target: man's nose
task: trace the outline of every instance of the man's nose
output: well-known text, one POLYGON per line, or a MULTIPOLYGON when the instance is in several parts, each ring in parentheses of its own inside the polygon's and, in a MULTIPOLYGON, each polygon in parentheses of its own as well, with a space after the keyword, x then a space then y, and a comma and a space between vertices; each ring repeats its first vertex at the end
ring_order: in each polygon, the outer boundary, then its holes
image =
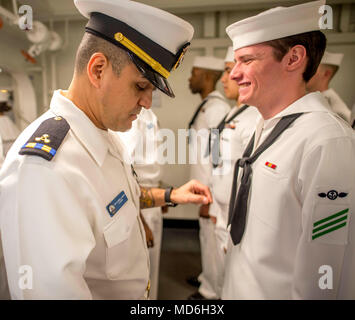
POLYGON ((238 82, 242 77, 242 71, 239 65, 236 63, 233 68, 230 74, 230 79, 231 79, 238 82))
POLYGON ((149 109, 151 107, 152 101, 152 90, 146 90, 143 94, 139 102, 139 105, 145 108, 145 109, 149 109))

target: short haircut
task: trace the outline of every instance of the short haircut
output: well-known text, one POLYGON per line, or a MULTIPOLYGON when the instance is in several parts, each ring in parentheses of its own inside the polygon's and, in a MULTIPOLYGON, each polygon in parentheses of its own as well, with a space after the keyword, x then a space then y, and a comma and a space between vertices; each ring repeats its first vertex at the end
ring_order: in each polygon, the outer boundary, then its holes
POLYGON ((304 81, 307 82, 311 79, 316 72, 324 53, 326 45, 326 38, 324 34, 320 31, 312 31, 304 33, 265 42, 263 43, 270 46, 273 48, 274 55, 277 61, 281 61, 287 52, 293 47, 297 45, 301 45, 305 47, 308 59, 306 67, 303 76, 304 81))
POLYGON ((88 63, 92 55, 97 52, 101 52, 108 60, 111 63, 113 71, 118 77, 122 70, 130 60, 128 55, 126 51, 106 40, 89 33, 85 33, 79 46, 76 54, 75 67, 75 73, 81 74, 85 70, 88 63))

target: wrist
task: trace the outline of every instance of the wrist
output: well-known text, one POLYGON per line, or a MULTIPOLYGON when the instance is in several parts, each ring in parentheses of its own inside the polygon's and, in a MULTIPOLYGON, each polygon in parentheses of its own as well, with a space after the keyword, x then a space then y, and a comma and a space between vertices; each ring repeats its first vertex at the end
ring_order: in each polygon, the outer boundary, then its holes
POLYGON ((174 192, 175 194, 173 187, 169 187, 165 189, 164 198, 166 205, 169 206, 173 207, 177 206, 177 203, 173 200, 174 198, 174 192))

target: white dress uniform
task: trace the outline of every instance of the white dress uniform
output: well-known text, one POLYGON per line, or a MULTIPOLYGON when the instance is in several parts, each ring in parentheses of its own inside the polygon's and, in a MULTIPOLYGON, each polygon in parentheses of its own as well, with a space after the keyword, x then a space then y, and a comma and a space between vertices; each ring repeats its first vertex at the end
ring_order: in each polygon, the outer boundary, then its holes
POLYGON ((17 127, 9 117, 5 115, 0 115, 0 136, 2 140, 3 146, 3 152, 4 158, 11 147, 11 146, 17 138, 20 133, 20 131, 17 127))
POLYGON ((204 158, 206 149, 208 142, 208 129, 216 127, 222 119, 230 110, 230 106, 223 96, 219 91, 215 90, 206 97, 207 101, 202 108, 196 118, 191 128, 195 130, 197 133, 201 130, 206 129, 205 133, 201 139, 190 139, 190 151, 197 155, 197 164, 190 164, 190 178, 198 180, 207 186, 211 175, 211 164, 206 158, 204 163, 200 160, 204 158))
POLYGON ((222 299, 355 299, 355 222, 352 216, 355 209, 355 171, 354 167, 355 153, 355 134, 340 117, 328 111, 327 103, 319 92, 306 94, 274 117, 265 121, 261 119, 257 127, 254 149, 262 143, 283 116, 301 112, 304 112, 252 165, 253 174, 249 196, 246 226, 241 242, 234 247, 230 240, 228 249, 224 285, 222 299), (324 268, 332 268, 331 289, 325 289, 321 278, 324 274, 324 268))
POLYGON ((227 230, 228 213, 229 207, 230 191, 232 188, 234 165, 237 159, 241 158, 244 150, 252 135, 255 129, 256 123, 259 113, 255 107, 250 106, 245 110, 228 123, 228 121, 239 109, 236 105, 229 113, 225 120, 227 123, 220 136, 220 162, 219 166, 215 167, 212 172, 210 188, 213 195, 213 202, 210 206, 210 215, 216 216, 215 234, 217 247, 215 260, 217 264, 217 288, 218 296, 220 297, 223 284, 223 280, 225 263, 225 250, 227 249, 228 237, 229 234, 227 230))
MULTIPOLYGON (((216 291, 217 276, 217 268, 215 258, 216 246, 214 234, 214 223, 209 219, 199 218, 200 231, 199 236, 200 236, 202 272, 199 276, 199 280, 201 283, 199 290, 200 294, 209 299, 215 299, 219 297, 216 291)), ((192 127, 197 132, 202 129, 215 128, 222 119, 230 110, 230 106, 220 92, 216 90, 212 92, 206 97, 207 101, 202 108, 197 117, 192 127)), ((196 179, 209 186, 212 170, 211 162, 207 158, 205 163, 201 163, 201 159, 204 157, 208 142, 208 131, 206 130, 206 134, 202 136, 202 139, 195 140, 191 138, 190 152, 196 152, 198 163, 190 165, 190 179, 196 179)))
POLYGON ((326 98, 332 111, 339 115, 341 117, 346 121, 349 123, 351 122, 351 111, 337 93, 331 88, 330 88, 322 92, 322 93, 326 98))
MULTIPOLYGON (((161 167, 158 163, 158 154, 157 150, 158 144, 158 120, 152 109, 142 109, 137 119, 132 124, 132 128, 126 132, 117 132, 132 157, 134 169, 137 174, 140 186, 150 188, 159 186, 162 173, 161 167)), ((163 225, 161 207, 142 209, 141 211, 144 218, 153 234, 154 240, 154 246, 149 248, 150 266, 150 291, 149 298, 155 301, 158 297, 159 273, 160 254, 162 237, 163 225)))
POLYGON ((7 156, 0 175, 0 200, 1 204, 0 217, 3 247, 11 295, 12 299, 140 299, 146 297, 149 274, 149 258, 143 226, 139 217, 139 201, 140 189, 132 173, 131 166, 124 161, 124 148, 117 135, 110 131, 98 129, 81 110, 61 94, 59 90, 54 93, 49 110, 28 127, 17 139, 7 156), (52 160, 48 161, 39 156, 19 155, 19 151, 44 120, 54 117, 59 121, 63 118, 69 123, 70 129, 52 160), (29 266, 33 277, 32 289, 19 287, 20 271, 22 266, 29 266))

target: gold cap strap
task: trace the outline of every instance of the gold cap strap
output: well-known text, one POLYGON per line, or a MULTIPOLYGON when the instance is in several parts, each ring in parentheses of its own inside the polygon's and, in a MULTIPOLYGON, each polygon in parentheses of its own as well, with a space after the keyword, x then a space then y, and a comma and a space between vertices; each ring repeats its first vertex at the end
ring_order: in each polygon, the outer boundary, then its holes
POLYGON ((137 56, 146 63, 154 70, 167 79, 171 73, 166 69, 158 62, 149 55, 135 44, 126 37, 120 32, 119 32, 114 35, 115 40, 119 42, 119 43, 123 45, 137 56))

